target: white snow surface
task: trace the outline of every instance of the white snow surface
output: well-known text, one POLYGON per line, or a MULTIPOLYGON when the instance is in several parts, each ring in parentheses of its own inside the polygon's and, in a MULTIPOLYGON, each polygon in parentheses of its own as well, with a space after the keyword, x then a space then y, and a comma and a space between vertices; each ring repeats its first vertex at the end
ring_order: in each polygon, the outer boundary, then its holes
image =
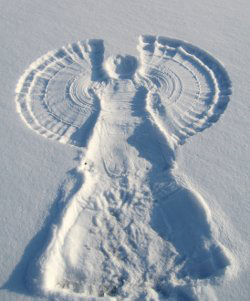
MULTIPOLYGON (((250 4, 246 1, 165 1, 161 0, 149 1, 79 1, 43 1, 13 0, 8 2, 0 0, 1 43, 0 56, 1 68, 0 93, 1 119, 0 228, 0 300, 47 300, 52 297, 58 300, 108 300, 112 297, 101 298, 102 293, 110 296, 120 289, 125 294, 117 297, 125 300, 125 296, 130 290, 129 300, 193 300, 193 290, 198 300, 249 300, 250 258, 250 237, 249 222, 250 206, 248 201, 250 168, 248 128, 250 128, 248 79, 250 74, 249 31, 250 4), (139 60, 138 37, 142 34, 174 38, 191 43, 210 54, 223 65, 231 80, 232 92, 228 106, 218 120, 210 127, 187 139, 186 143, 178 147, 175 160, 178 172, 168 175, 174 185, 187 187, 193 194, 184 190, 169 197, 170 205, 159 204, 155 212, 156 220, 151 229, 148 225, 149 213, 156 206, 149 201, 156 197, 142 185, 147 173, 159 161, 142 159, 126 162, 125 157, 137 158, 136 149, 125 144, 115 145, 108 132, 112 129, 112 136, 127 139, 131 132, 120 132, 120 123, 139 124, 142 116, 130 116, 129 120, 118 120, 113 116, 106 118, 105 109, 116 115, 117 108, 104 101, 104 112, 94 131, 87 148, 78 148, 70 145, 68 139, 58 139, 66 144, 45 138, 28 128, 18 113, 15 100, 16 85, 20 77, 30 64, 49 51, 80 40, 95 39, 104 39, 105 59, 112 55, 126 54, 134 56, 139 60), (172 261, 178 251, 189 257, 192 252, 187 250, 190 242, 178 234, 178 226, 188 226, 185 233, 196 233, 198 257, 203 255, 203 235, 213 264, 208 260, 205 267, 205 276, 200 274, 199 265, 188 263, 185 272, 172 261), (105 164, 114 176, 129 169, 134 191, 140 195, 130 196, 127 187, 123 192, 118 179, 113 180, 111 188, 108 173, 100 173, 98 160, 103 157, 95 152, 98 148, 108 154, 116 148, 118 152, 105 164), (180 237, 172 241, 173 247, 164 243, 164 226, 157 224, 159 214, 165 210, 170 221, 172 211, 174 219, 181 220, 172 222, 174 237, 180 237), (126 204, 114 202, 110 205, 111 199, 130 200, 147 196, 148 200, 142 211, 136 212, 126 204), (161 274, 162 267, 166 267, 165 257, 168 261, 169 275, 156 284, 147 273, 161 274), (181 211, 171 204, 171 199, 180 203, 183 198, 192 200, 189 206, 181 211), (104 261, 109 272, 108 289, 104 283, 101 274, 104 261), (114 193, 98 203, 99 208, 93 208, 100 194, 104 195, 114 193), (113 226, 120 217, 121 229, 128 228, 126 234, 113 226), (226 272, 217 279, 212 277, 217 268, 226 272), (96 297, 84 298, 79 292, 84 287, 87 296, 92 294, 96 297), (127 280, 126 275, 134 273, 134 284, 127 280), (118 240, 111 238, 116 235, 123 240, 123 244, 117 245, 118 240), (98 251, 100 240, 104 250, 101 257, 98 251), (107 259, 111 252, 115 253, 112 264, 107 259), (142 244, 134 247, 134 254, 129 253, 134 242, 142 244), (93 221, 102 232, 98 232, 90 225, 93 221), (121 277, 112 275, 121 271, 128 271, 121 277), (133 218, 134 226, 129 228, 129 219, 133 218), (87 199, 88 209, 82 210, 86 206, 82 196, 87 199), (198 226, 196 230, 190 226, 192 221, 198 226), (166 283, 170 286, 165 293, 163 288, 166 283), (98 283, 94 289, 89 287, 94 283, 98 283), (116 206, 122 207, 118 215, 116 206), (59 240, 65 241, 62 248, 59 240), (99 172, 92 168, 92 162, 99 172), (132 169, 130 162, 136 162, 132 169), (103 128, 109 129, 105 135, 103 128), (122 266, 120 260, 125 255, 122 266), (141 277, 142 271, 147 279, 141 277), (94 199, 92 203, 87 195, 94 199)), ((134 93, 134 87, 123 80, 118 88, 134 93)), ((108 60, 107 71, 110 75, 117 74, 108 60)), ((158 111, 154 110, 150 112, 157 121, 158 111)), ((102 93, 104 100, 108 99, 109 90, 102 93)), ((114 87, 112 80, 108 86, 114 87)), ((162 127, 158 118, 157 125, 162 127)), ((166 154, 172 153, 167 149, 166 154)))

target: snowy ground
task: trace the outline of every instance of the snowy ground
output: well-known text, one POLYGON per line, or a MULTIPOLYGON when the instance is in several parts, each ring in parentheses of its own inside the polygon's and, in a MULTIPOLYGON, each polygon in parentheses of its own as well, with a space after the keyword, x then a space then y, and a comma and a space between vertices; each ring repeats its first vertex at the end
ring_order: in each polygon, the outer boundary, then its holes
POLYGON ((200 300, 223 300, 249 300, 250 240, 249 222, 250 207, 248 202, 249 188, 249 146, 248 129, 250 125, 248 100, 249 96, 248 81, 250 66, 249 41, 249 18, 250 8, 247 1, 173 1, 169 3, 162 1, 81 1, 13 1, 5 2, 1 1, 0 6, 2 43, 0 52, 1 70, 1 144, 1 193, 0 260, 1 270, 0 277, 1 285, 0 300, 40 300, 26 286, 28 263, 33 260, 46 245, 50 225, 55 221, 57 209, 54 205, 60 196, 60 188, 66 177, 70 178, 70 171, 79 165, 80 154, 76 148, 46 139, 27 128, 16 111, 15 96, 16 83, 23 72, 32 62, 50 50, 58 48, 65 44, 90 38, 99 38, 105 41, 106 55, 123 53, 138 56, 136 48, 139 34, 161 35, 187 41, 206 51, 222 62, 232 81, 233 92, 228 106, 218 122, 204 131, 188 139, 187 143, 180 147, 177 156, 178 168, 182 174, 203 197, 210 211, 218 240, 230 252, 231 264, 229 272, 220 283, 212 286, 213 291, 199 296, 200 300))

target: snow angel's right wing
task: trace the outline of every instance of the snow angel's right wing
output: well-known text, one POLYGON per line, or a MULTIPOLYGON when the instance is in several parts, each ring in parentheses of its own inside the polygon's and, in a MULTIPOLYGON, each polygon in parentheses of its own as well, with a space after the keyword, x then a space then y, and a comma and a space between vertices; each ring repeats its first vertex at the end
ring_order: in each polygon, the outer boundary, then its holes
POLYGON ((162 37, 146 36, 140 36, 138 48, 140 55, 141 66, 137 74, 140 79, 144 81, 149 91, 147 102, 147 108, 153 118, 160 128, 163 130, 171 143, 176 146, 185 142, 187 138, 201 131, 210 126, 217 121, 226 108, 231 92, 231 83, 226 71, 221 64, 210 55, 197 47, 182 41, 162 37))
POLYGON ((16 88, 16 99, 17 109, 25 123, 31 128, 45 137, 54 139, 64 143, 69 143, 78 146, 84 146, 88 136, 96 120, 99 110, 99 103, 91 89, 102 81, 102 65, 104 53, 103 40, 87 40, 65 46, 58 50, 49 52, 30 65, 30 66, 21 77, 16 88))

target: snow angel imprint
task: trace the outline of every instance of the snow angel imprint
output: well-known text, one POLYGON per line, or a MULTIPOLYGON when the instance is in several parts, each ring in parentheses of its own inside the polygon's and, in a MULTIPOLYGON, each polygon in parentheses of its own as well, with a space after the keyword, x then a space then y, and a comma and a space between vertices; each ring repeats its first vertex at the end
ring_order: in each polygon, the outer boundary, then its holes
POLYGON ((53 228, 51 239, 40 257, 29 268, 29 285, 44 294, 78 297, 89 296, 136 300, 185 300, 196 300, 200 287, 224 275, 230 261, 223 246, 215 238, 210 213, 203 198, 184 180, 175 161, 176 150, 191 136, 215 123, 224 111, 229 99, 231 84, 226 72, 219 62, 202 50, 188 43, 163 37, 141 36, 138 43, 139 59, 128 55, 118 55, 104 59, 104 46, 102 40, 89 40, 72 44, 47 54, 32 64, 21 78, 16 89, 18 111, 28 126, 44 136, 85 149, 85 155, 77 171, 85 178, 79 190, 67 200, 59 221, 53 228))

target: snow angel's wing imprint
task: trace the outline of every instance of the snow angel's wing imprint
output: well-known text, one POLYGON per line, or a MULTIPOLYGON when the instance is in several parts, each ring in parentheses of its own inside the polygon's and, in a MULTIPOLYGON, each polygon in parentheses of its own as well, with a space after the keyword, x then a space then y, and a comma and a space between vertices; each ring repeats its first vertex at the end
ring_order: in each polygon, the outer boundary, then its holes
POLYGON ((231 83, 227 73, 220 63, 207 53, 200 49, 190 44, 181 41, 163 37, 145 36, 140 36, 138 48, 140 56, 141 66, 137 74, 140 79, 144 79, 150 92, 148 98, 148 109, 159 126, 165 133, 169 139, 174 145, 183 144, 188 137, 210 126, 216 122, 227 106, 231 92, 231 83))
POLYGON ((70 143, 74 145, 81 146, 85 143, 81 135, 87 135, 89 130, 92 126, 96 119, 99 111, 99 103, 92 91, 95 85, 98 85, 98 81, 102 76, 101 72, 103 59, 104 49, 102 40, 89 40, 76 43, 63 47, 58 50, 49 52, 31 64, 22 76, 19 81, 16 88, 16 97, 17 109, 21 116, 29 127, 46 137, 54 139, 64 143, 70 143))

